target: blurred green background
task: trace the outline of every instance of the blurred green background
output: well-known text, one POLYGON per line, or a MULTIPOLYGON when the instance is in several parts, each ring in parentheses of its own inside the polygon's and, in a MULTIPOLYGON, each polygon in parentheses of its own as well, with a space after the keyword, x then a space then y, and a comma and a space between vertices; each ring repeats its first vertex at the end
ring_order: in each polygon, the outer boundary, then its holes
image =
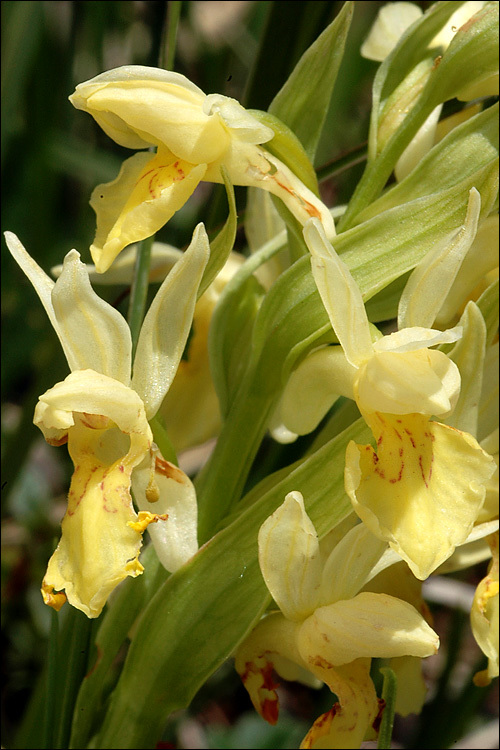
MULTIPOLYGON (((2 2, 2 229, 14 232, 46 273, 73 247, 90 263, 89 247, 94 235, 94 214, 87 201, 95 184, 112 180, 129 152, 113 143, 88 115, 74 109, 67 100, 77 84, 107 69, 127 64, 157 65, 165 52, 165 29, 171 13, 180 10, 174 69, 184 74, 207 93, 217 92, 237 98, 248 107, 266 109, 301 55, 339 11, 343 2, 195 1, 180 3, 104 1, 96 2, 2 2)), ((67 453, 48 447, 31 420, 38 395, 69 374, 61 348, 35 292, 9 254, 2 239, 2 529, 3 679, 2 704, 3 746, 11 748, 45 658, 51 617, 38 592, 47 560, 58 537, 71 468, 67 453)), ((332 705, 328 691, 315 695, 295 684, 287 690, 283 716, 276 728, 271 728, 250 710, 250 703, 230 664, 206 685, 190 709, 167 728, 164 747, 297 747, 312 719, 332 705)), ((382 2, 356 2, 353 25, 315 165, 319 168, 366 141, 370 103, 370 91, 376 64, 361 58, 358 50, 382 2)), ((204 185, 156 238, 184 248, 190 238, 194 224, 203 219, 211 229, 220 221, 216 186, 204 185)), ((347 200, 363 168, 360 164, 321 185, 324 198, 330 206, 347 200)), ((99 293, 126 314, 128 289, 100 287, 99 293)), ((244 207, 244 191, 237 191, 238 208, 244 207)), ((488 698, 481 693, 483 712, 489 712, 488 698)), ((244 235, 238 233, 238 249, 244 250, 244 235)))

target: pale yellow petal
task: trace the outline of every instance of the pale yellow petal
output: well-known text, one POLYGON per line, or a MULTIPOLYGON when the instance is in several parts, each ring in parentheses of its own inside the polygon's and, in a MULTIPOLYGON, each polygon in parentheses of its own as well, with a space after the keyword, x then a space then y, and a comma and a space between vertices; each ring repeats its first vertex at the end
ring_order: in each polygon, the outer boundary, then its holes
POLYGON ((291 374, 284 389, 277 418, 288 430, 297 435, 307 434, 315 429, 337 399, 341 395, 353 398, 353 384, 357 370, 348 363, 341 347, 337 346, 333 347, 328 346, 314 351, 305 358, 291 374))
POLYGON ((420 658, 409 656, 391 658, 389 665, 396 675, 397 683, 395 706, 395 712, 404 717, 412 713, 419 715, 422 710, 427 693, 427 687, 422 672, 422 662, 420 658))
MULTIPOLYGON (((91 370, 74 371, 63 381, 57 384, 39 397, 39 401, 55 414, 62 412, 75 412, 102 416, 114 422, 121 431, 129 435, 132 442, 136 445, 142 460, 143 455, 147 451, 152 440, 152 434, 146 419, 143 403, 137 393, 118 381, 91 370)), ((46 411, 44 420, 48 419, 46 411)))
POLYGON ((453 284, 440 308, 436 321, 438 327, 443 327, 451 321, 457 320, 464 306, 468 299, 474 299, 474 291, 480 285, 487 274, 498 267, 499 260, 498 256, 499 238, 499 217, 497 212, 480 222, 475 238, 469 251, 464 259, 453 284))
POLYGON ((204 100, 202 109, 205 114, 209 116, 218 115, 229 130, 232 136, 244 142, 256 145, 264 143, 271 140, 274 136, 274 130, 261 123, 254 117, 235 99, 219 94, 210 94, 204 100))
POLYGON ((96 295, 90 284, 87 270, 76 251, 72 250, 65 257, 62 272, 52 291, 52 300, 54 311, 65 346, 66 355, 71 370, 91 369, 128 385, 131 373, 131 337, 129 328, 124 318, 116 309, 96 295))
POLYGON ((57 608, 61 606, 62 595, 52 593, 64 589, 69 602, 90 617, 98 617, 112 590, 126 577, 139 575, 143 569, 138 560, 144 526, 158 519, 152 514, 138 519, 132 505, 130 490, 132 471, 149 452, 152 437, 142 403, 136 393, 121 383, 91 370, 74 372, 40 397, 40 405, 35 416, 35 422, 50 437, 56 428, 62 430, 66 421, 68 449, 75 468, 68 497, 68 508, 62 523, 62 537, 49 563, 42 587, 45 602, 57 608))
POLYGON ((146 465, 135 469, 132 480, 132 487, 136 504, 141 511, 148 511, 163 517, 159 522, 149 526, 148 530, 160 562, 170 572, 174 572, 198 551, 197 535, 197 505, 195 489, 190 479, 181 469, 164 459, 158 451, 153 451, 153 473, 147 460, 146 465))
POLYGON ((148 420, 156 414, 175 375, 182 356, 192 323, 198 289, 209 257, 210 249, 207 235, 203 224, 199 224, 195 229, 191 243, 181 259, 177 262, 162 284, 153 301, 144 320, 137 345, 132 382, 133 387, 140 395, 144 403, 148 420))
POLYGON ((396 45, 402 35, 408 27, 422 16, 422 11, 415 3, 407 2, 391 2, 380 8, 379 12, 367 38, 361 47, 361 56, 379 62, 383 61, 396 45))
MULTIPOLYGON (((91 283, 99 285, 113 285, 117 284, 130 285, 133 278, 138 248, 138 244, 133 244, 124 249, 105 273, 98 273, 93 264, 85 264, 91 283)), ((166 243, 154 242, 151 250, 149 276, 150 283, 161 282, 179 259, 182 255, 182 251, 166 243)), ((60 276, 63 267, 61 263, 51 268, 51 273, 56 279, 60 276)))
POLYGON ((374 686, 369 674, 371 659, 359 659, 349 664, 333 667, 325 659, 318 657, 313 665, 314 673, 323 679, 339 699, 329 711, 321 715, 315 722, 300 745, 300 749, 336 749, 343 750, 359 748, 367 732, 372 726, 378 714, 379 706, 374 686))
POLYGON ((348 599, 356 595, 365 584, 372 576, 372 571, 382 557, 387 547, 386 543, 373 535, 369 529, 363 524, 359 524, 345 534, 329 555, 324 564, 323 569, 319 603, 323 606, 341 600, 348 599))
POLYGON ((425 657, 437 652, 439 641, 438 637, 415 608, 406 602, 386 594, 363 592, 351 599, 339 601, 317 609, 301 626, 297 637, 298 646, 303 660, 313 664, 315 659, 322 659, 334 666, 345 664, 362 657, 380 657, 384 658, 407 655, 425 657))
POLYGON ((290 492, 286 497, 284 502, 261 526, 258 537, 259 549, 259 561, 263 577, 271 594, 286 618, 299 622, 312 613, 318 601, 319 589, 321 582, 321 562, 318 539, 315 529, 305 510, 302 495, 298 492, 290 492))
POLYGON ((395 176, 399 183, 419 164, 422 159, 430 150, 435 143, 437 125, 442 111, 442 105, 438 105, 431 113, 412 139, 410 143, 396 163, 394 170, 395 176))
POLYGON ((202 109, 206 96, 201 90, 181 74, 144 66, 125 66, 107 72, 79 85, 70 99, 74 106, 90 113, 106 133, 118 143, 129 148, 139 149, 149 145, 165 144, 177 157, 195 164, 210 162, 219 157, 227 147, 229 139, 228 131, 218 115, 209 116, 202 109))
POLYGON ((373 348, 369 325, 361 293, 348 268, 341 260, 328 240, 319 222, 313 219, 304 227, 304 237, 311 255, 311 263, 314 279, 333 328, 344 350, 347 361, 356 368, 373 354, 373 348))
POLYGON ((345 487, 356 512, 373 533, 388 542, 408 564, 416 576, 423 580, 452 554, 455 548, 466 540, 483 505, 485 494, 485 484, 494 471, 494 461, 470 435, 430 420, 424 416, 416 414, 397 416, 377 413, 366 418, 377 441, 377 452, 370 445, 360 446, 350 442, 346 454, 345 487))
POLYGON ((481 197, 476 189, 472 188, 469 193, 467 213, 464 223, 452 239, 444 243, 444 247, 439 244, 430 250, 418 264, 410 276, 401 296, 398 308, 398 329, 416 326, 431 328, 445 299, 449 292, 465 257, 473 244, 477 231, 481 206, 481 197))
POLYGON ((374 353, 372 357, 360 366, 355 386, 355 396, 358 406, 362 412, 382 412, 400 415, 415 413, 430 415, 446 415, 451 412, 458 398, 460 390, 460 373, 455 363, 440 351, 429 349, 420 349, 416 351, 398 352, 385 351, 374 353))
POLYGON ((97 271, 101 273, 106 271, 123 248, 132 243, 147 238, 159 230, 188 199, 204 175, 206 164, 195 165, 177 158, 165 148, 159 148, 157 155, 147 152, 135 154, 124 162, 117 178, 113 182, 96 186, 91 197, 91 205, 96 213, 97 225, 95 239, 90 249, 97 271))

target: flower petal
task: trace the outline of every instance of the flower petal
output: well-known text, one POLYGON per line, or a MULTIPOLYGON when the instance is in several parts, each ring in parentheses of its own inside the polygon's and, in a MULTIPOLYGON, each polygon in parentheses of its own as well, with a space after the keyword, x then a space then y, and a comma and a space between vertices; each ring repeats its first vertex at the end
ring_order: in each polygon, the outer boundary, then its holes
POLYGON ((319 608, 301 625, 297 638, 299 650, 302 657, 308 664, 326 662, 334 667, 348 663, 363 657, 428 656, 437 652, 439 638, 413 606, 399 599, 385 594, 362 592, 352 599, 339 601, 319 608))
POLYGON ((302 675, 307 668, 297 650, 295 639, 298 625, 286 619, 279 613, 273 613, 263 618, 235 652, 235 667, 248 693, 257 712, 272 725, 278 721, 279 701, 276 690, 278 686, 273 677, 273 670, 278 664, 285 669, 284 679, 294 678, 298 674, 302 675), (298 671, 293 670, 295 664, 298 671))
POLYGON ((180 469, 164 459, 158 451, 153 451, 154 475, 153 478, 148 460, 146 466, 135 469, 132 480, 132 487, 136 504, 141 511, 148 511, 165 517, 160 523, 149 526, 148 530, 160 562, 170 572, 174 572, 198 551, 197 534, 197 505, 195 489, 188 476, 180 469))
POLYGON ((370 445, 362 446, 349 443, 346 454, 345 487, 357 514, 376 536, 387 541, 409 565, 415 576, 423 580, 453 553, 456 546, 464 542, 471 530, 484 501, 485 485, 495 468, 493 459, 483 450, 472 436, 436 422, 429 421, 424 415, 410 414, 399 417, 377 413, 369 417, 365 415, 377 442, 377 453, 370 445))
POLYGON ((304 229, 304 238, 311 254, 311 263, 314 279, 333 328, 344 350, 348 362, 356 368, 373 354, 373 348, 369 324, 361 293, 348 268, 341 260, 328 240, 318 220, 311 219, 304 229))
POLYGON ((416 4, 409 2, 392 2, 381 7, 367 38, 361 47, 361 56, 375 61, 382 62, 397 44, 401 36, 409 26, 422 16, 422 11, 416 4))
POLYGON ((472 245, 477 232, 481 205, 481 195, 473 187, 470 191, 466 217, 463 225, 449 242, 431 249, 418 264, 412 273, 401 295, 398 308, 398 329, 416 326, 431 328, 445 299, 449 292, 465 257, 472 245))
POLYGON ((349 664, 333 668, 325 659, 319 659, 314 669, 315 674, 320 675, 340 700, 329 710, 317 719, 300 745, 301 749, 313 748, 314 749, 327 748, 343 750, 359 748, 364 738, 377 716, 379 707, 374 686, 369 674, 371 659, 359 659, 349 664))
POLYGON ((130 244, 151 236, 159 229, 183 206, 205 174, 206 164, 195 165, 179 159, 166 149, 159 147, 157 155, 149 152, 135 154, 124 162, 117 178, 110 183, 99 185, 93 191, 90 203, 96 213, 97 222, 96 235, 90 249, 97 271, 101 273, 106 271, 123 248, 130 244))
POLYGON ((88 274, 76 250, 69 251, 65 259, 60 277, 55 284, 30 256, 14 233, 5 232, 6 243, 12 255, 32 283, 44 307, 62 346, 71 370, 92 369, 114 378, 125 384, 130 381, 131 353, 131 343, 130 332, 124 319, 113 307, 96 295, 89 283, 88 274))
POLYGON ((78 85, 70 100, 76 108, 89 112, 106 133, 119 144, 129 148, 140 149, 146 146, 164 144, 179 158, 195 164, 210 162, 219 157, 227 147, 229 139, 228 131, 218 115, 210 116, 201 109, 206 97, 203 91, 181 74, 145 66, 124 66, 110 71, 78 85))
POLYGON ((362 412, 380 412, 401 415, 420 413, 428 415, 446 415, 451 412, 458 398, 460 390, 460 374, 456 364, 442 352, 429 349, 420 349, 415 351, 403 352, 393 352, 389 351, 375 352, 371 358, 361 365, 355 385, 355 395, 358 406, 362 412))
POLYGON ((132 385, 142 398, 149 419, 156 414, 173 380, 183 353, 192 323, 198 289, 209 257, 210 249, 208 239, 203 224, 199 224, 195 229, 190 245, 163 282, 150 307, 142 325, 137 346, 132 381, 132 385))
POLYGON ((73 249, 65 257, 62 272, 52 291, 52 299, 55 315, 66 346, 67 357, 71 370, 91 369, 115 379, 126 385, 130 382, 131 368, 131 335, 126 321, 118 311, 95 294, 90 284, 88 273, 77 252, 73 249))
POLYGON ((299 621, 311 614, 317 604, 321 577, 321 562, 318 539, 315 529, 305 510, 302 495, 298 492, 289 492, 284 502, 261 526, 258 537, 259 547, 259 561, 263 577, 272 596, 287 619, 299 621))
POLYGON ((119 382, 98 373, 88 370, 74 372, 40 397, 40 403, 35 414, 35 421, 42 430, 50 433, 56 423, 62 424, 59 416, 68 414, 68 448, 75 468, 68 497, 68 508, 62 523, 62 537, 49 562, 42 589, 45 601, 58 609, 62 602, 62 594, 52 594, 53 590, 65 589, 69 602, 90 617, 98 617, 112 590, 126 577, 139 575, 143 569, 138 560, 144 526, 158 519, 152 514, 136 517, 130 494, 131 472, 149 451, 152 436, 144 414, 144 408, 137 394, 119 382))
POLYGON ((334 548, 323 566, 320 599, 321 605, 327 605, 340 600, 346 600, 356 595, 359 591, 372 576, 372 571, 379 562, 387 548, 387 543, 374 536, 364 524, 358 524, 346 534, 334 548))
POLYGON ((328 346, 313 351, 304 359, 292 373, 284 389, 276 419, 291 432, 300 435, 307 434, 316 428, 336 400, 342 395, 353 398, 353 387, 356 371, 347 361, 342 348, 338 346, 328 346))

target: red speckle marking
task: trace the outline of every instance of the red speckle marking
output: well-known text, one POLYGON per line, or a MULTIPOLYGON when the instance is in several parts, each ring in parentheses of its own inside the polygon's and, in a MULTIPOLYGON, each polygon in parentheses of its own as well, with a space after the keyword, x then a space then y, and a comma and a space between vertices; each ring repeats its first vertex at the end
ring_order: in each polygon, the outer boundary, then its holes
POLYGON ((155 462, 155 471, 164 476, 172 479, 177 482, 181 484, 185 484, 185 476, 183 472, 177 467, 173 464, 163 459, 156 457, 155 462))
POLYGON ((66 433, 66 435, 59 439, 53 438, 46 438, 46 442, 50 445, 55 447, 59 447, 67 443, 68 439, 68 435, 66 433))

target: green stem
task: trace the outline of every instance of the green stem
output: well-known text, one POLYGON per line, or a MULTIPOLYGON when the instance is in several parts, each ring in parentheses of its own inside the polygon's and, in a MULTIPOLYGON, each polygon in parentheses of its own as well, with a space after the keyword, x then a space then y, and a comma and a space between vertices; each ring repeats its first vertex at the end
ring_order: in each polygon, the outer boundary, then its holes
POLYGON ((176 46, 177 35, 182 6, 182 0, 170 0, 167 4, 167 21, 164 34, 164 38, 160 52, 159 67, 169 70, 174 70, 174 65, 176 46))
POLYGON ((149 271, 151 250, 154 240, 154 235, 140 242, 138 247, 131 291, 128 319, 132 340, 132 355, 134 358, 141 327, 145 311, 149 282, 149 271))
POLYGON ((391 741, 394 722, 395 708, 395 704, 397 692, 397 679, 393 670, 388 667, 383 667, 380 670, 384 677, 382 693, 382 698, 385 703, 379 733, 377 748, 380 750, 385 750, 391 748, 391 741))
POLYGON ((367 143, 364 143, 351 150, 343 156, 337 158, 317 169, 316 171, 318 182, 323 182, 330 178, 335 177, 366 160, 368 148, 367 143))
POLYGON ((51 625, 48 652, 48 661, 46 681, 46 689, 44 719, 44 733, 42 741, 42 747, 48 750, 54 748, 54 723, 56 716, 56 712, 58 685, 58 658, 59 626, 58 615, 55 610, 51 610, 51 625))
POLYGON ((239 499, 252 464, 267 427, 274 403, 274 394, 264 393, 254 384, 259 380, 254 377, 254 371, 250 370, 243 381, 236 398, 229 412, 211 457, 195 480, 198 502, 198 518, 199 540, 201 545, 209 539, 220 521, 228 514, 239 499))
POLYGON ((63 750, 69 747, 71 728, 73 717, 73 711, 80 686, 87 670, 88 654, 93 624, 93 620, 89 619, 81 612, 71 607, 65 625, 66 644, 63 650, 61 641, 59 650, 61 658, 64 650, 64 660, 58 659, 58 680, 60 688, 60 694, 62 698, 58 718, 58 731, 54 732, 55 740, 53 747, 63 750))

